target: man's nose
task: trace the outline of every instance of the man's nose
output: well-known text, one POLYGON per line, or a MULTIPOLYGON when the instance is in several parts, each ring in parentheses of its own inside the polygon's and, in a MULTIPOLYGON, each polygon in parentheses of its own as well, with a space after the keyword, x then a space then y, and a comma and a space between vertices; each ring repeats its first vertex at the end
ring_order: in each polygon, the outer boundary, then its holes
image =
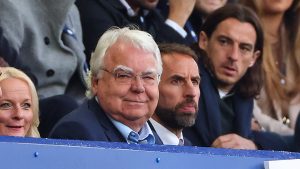
POLYGON ((141 77, 139 76, 134 76, 136 77, 132 79, 131 88, 134 92, 141 93, 143 93, 145 90, 144 83, 141 77))
POLYGON ((186 85, 184 92, 185 91, 184 95, 186 96, 184 97, 189 97, 193 98, 197 96, 197 94, 199 91, 199 86, 195 86, 192 81, 189 81, 186 85))
POLYGON ((237 61, 240 53, 239 49, 239 45, 238 44, 234 44, 232 47, 232 48, 229 54, 229 58, 233 61, 237 61))

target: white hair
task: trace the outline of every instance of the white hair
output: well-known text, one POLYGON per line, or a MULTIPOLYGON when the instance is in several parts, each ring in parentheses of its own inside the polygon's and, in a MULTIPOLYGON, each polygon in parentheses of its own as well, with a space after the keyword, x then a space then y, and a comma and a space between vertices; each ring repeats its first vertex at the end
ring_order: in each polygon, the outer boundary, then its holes
POLYGON ((137 28, 128 27, 120 28, 116 27, 112 27, 103 34, 99 40, 96 47, 95 51, 92 53, 90 61, 90 71, 86 80, 88 85, 88 89, 86 93, 87 97, 92 98, 94 95, 91 88, 92 77, 98 77, 100 73, 101 68, 104 66, 104 59, 106 55, 107 50, 119 40, 126 41, 124 42, 130 43, 137 48, 152 53, 156 61, 156 68, 159 75, 161 75, 162 71, 162 64, 160 52, 158 47, 152 36, 148 33, 137 29, 137 28))

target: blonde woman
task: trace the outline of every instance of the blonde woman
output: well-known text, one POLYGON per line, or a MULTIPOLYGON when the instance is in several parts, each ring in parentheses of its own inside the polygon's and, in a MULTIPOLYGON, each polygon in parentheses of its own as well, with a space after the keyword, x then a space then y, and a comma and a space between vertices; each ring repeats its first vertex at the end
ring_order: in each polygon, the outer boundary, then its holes
POLYGON ((263 61, 264 71, 264 87, 259 98, 257 100, 254 110, 254 116, 261 126, 263 128, 269 131, 275 132, 282 135, 286 135, 293 134, 296 120, 300 110, 300 59, 300 33, 299 29, 300 19, 300 0, 284 0, 280 1, 268 0, 241 0, 241 3, 253 9, 260 17, 265 33, 265 41, 263 61))
POLYGON ((38 102, 38 98, 35 86, 27 75, 21 71, 15 68, 11 67, 0 67, 0 135, 10 136, 31 137, 40 137, 39 133, 37 128, 39 124, 39 114, 38 116, 39 109, 38 102))

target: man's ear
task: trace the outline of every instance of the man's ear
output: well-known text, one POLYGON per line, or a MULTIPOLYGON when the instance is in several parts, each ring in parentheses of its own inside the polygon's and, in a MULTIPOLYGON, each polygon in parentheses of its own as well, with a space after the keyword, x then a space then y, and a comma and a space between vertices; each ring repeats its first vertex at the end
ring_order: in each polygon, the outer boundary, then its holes
POLYGON ((99 79, 94 76, 91 78, 91 84, 92 92, 95 93, 97 92, 98 81, 99 79))
POLYGON ((254 52, 252 58, 252 59, 248 67, 252 67, 255 63, 258 58, 261 57, 261 52, 258 50, 254 52))
POLYGON ((205 32, 201 31, 199 36, 199 40, 198 44, 201 49, 206 50, 208 43, 208 38, 205 32))

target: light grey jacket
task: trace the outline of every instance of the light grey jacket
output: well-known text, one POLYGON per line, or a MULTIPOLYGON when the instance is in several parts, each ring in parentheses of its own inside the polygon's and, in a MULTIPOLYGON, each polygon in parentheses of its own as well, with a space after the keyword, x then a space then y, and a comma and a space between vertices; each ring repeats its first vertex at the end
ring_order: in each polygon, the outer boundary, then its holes
POLYGON ((3 30, 4 38, 6 38, 11 47, 16 51, 19 58, 24 65, 29 67, 38 81, 37 88, 40 98, 67 93, 74 96, 78 99, 84 97, 85 86, 84 79, 86 75, 84 48, 82 41, 82 33, 80 20, 78 10, 74 4, 75 0, 0 0, 0 26, 3 30))

